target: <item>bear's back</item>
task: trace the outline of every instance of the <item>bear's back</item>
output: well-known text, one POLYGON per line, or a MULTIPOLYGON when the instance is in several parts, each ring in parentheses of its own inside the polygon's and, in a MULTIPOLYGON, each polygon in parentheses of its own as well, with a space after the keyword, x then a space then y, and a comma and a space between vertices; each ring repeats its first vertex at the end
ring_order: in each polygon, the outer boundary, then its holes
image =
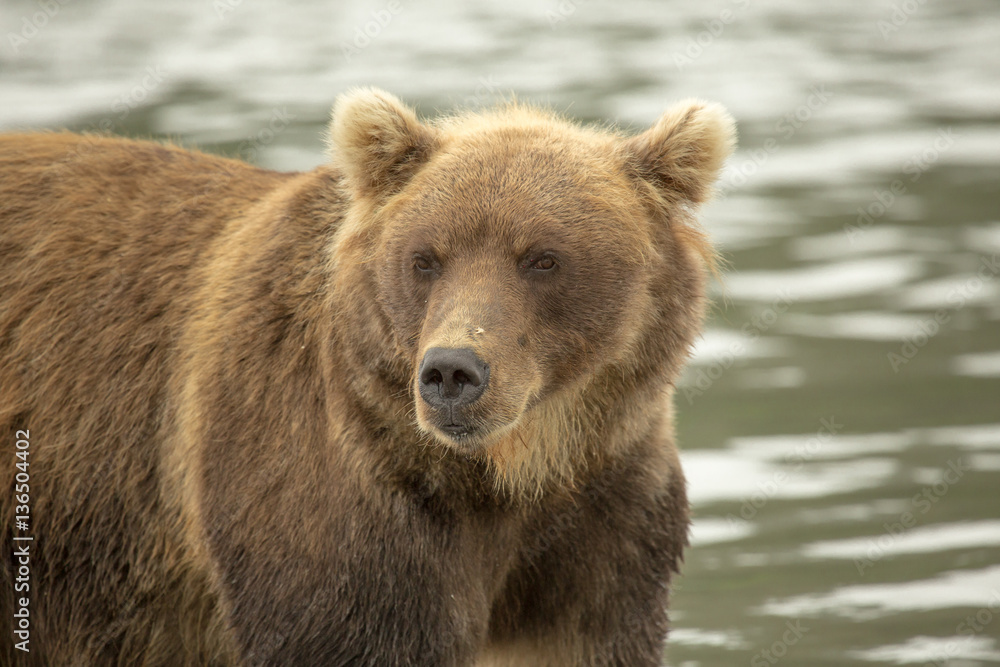
MULTIPOLYGON (((46 582, 45 591, 32 590, 33 646, 37 658, 55 665, 66 659, 100 662, 131 642, 149 647, 145 655, 156 655, 159 641, 165 665, 178 658, 168 646, 181 636, 189 647, 214 643, 177 626, 159 603, 128 611, 141 620, 118 618, 123 591, 134 600, 155 599, 176 605, 175 614, 203 615, 214 604, 170 558, 158 558, 177 548, 158 490, 159 446, 168 403, 165 388, 174 350, 199 280, 196 269, 209 260, 213 243, 228 224, 291 176, 257 169, 243 163, 152 143, 59 133, 0 136, 0 397, 0 440, 6 453, 19 429, 30 431, 31 532, 35 537, 31 579, 46 582), (83 625, 69 611, 82 602, 91 612, 83 625), (128 560, 138 554, 148 568, 138 569, 128 560), (82 645, 90 648, 87 656, 73 655, 82 645), (127 634, 144 627, 145 638, 127 634)), ((6 567, 0 608, 11 609, 14 586, 6 567)), ((12 496, 5 493, 0 502, 6 526, 14 523, 12 496)), ((4 455, 0 475, 13 480, 15 456, 4 455)), ((8 635, 0 644, 0 654, 11 654, 8 635)), ((203 649, 200 659, 209 663, 213 649, 203 649)), ((12 544, 8 539, 3 546, 5 562, 12 544)))

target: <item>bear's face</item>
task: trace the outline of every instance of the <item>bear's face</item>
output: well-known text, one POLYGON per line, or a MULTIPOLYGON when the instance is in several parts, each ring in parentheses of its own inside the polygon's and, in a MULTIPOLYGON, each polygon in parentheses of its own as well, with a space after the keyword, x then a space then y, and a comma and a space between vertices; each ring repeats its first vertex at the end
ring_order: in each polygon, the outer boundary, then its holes
POLYGON ((413 391, 420 426, 438 436, 473 446, 515 425, 533 404, 589 375, 597 364, 619 356, 628 350, 637 314, 648 309, 647 270, 654 250, 646 221, 633 213, 642 208, 626 175, 605 168, 613 156, 611 148, 559 141, 531 128, 451 140, 384 208, 381 244, 375 262, 381 289, 380 300, 390 318, 399 345, 413 362, 413 391))
POLYGON ((717 143, 691 147, 692 139, 674 136, 692 128, 691 112, 675 113, 673 122, 631 139, 581 128, 534 110, 512 108, 490 116, 459 118, 437 126, 421 125, 409 110, 384 93, 362 92, 339 102, 332 127, 336 156, 356 200, 346 228, 369 239, 378 300, 389 320, 397 349, 407 361, 418 426, 438 439, 471 453, 515 428, 538 403, 586 383, 601 368, 641 353, 643 337, 657 322, 654 284, 668 267, 670 253, 663 247, 666 209, 700 203, 728 149, 729 136, 722 127, 717 143))

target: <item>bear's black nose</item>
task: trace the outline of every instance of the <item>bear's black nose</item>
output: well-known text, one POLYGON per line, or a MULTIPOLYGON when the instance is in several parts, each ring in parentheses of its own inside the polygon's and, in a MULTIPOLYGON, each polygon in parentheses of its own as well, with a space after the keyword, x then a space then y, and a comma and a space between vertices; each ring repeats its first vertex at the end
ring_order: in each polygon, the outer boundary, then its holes
POLYGON ((488 366, 469 348, 429 348, 425 354, 419 371, 420 393, 425 401, 435 407, 446 405, 457 407, 467 406, 479 398, 485 389, 489 372, 488 366))

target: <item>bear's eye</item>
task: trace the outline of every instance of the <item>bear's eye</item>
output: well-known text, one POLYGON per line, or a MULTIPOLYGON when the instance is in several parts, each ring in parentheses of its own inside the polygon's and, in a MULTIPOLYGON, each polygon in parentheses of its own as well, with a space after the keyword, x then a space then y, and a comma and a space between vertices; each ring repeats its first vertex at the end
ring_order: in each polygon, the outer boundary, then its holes
POLYGON ((551 255, 546 254, 541 256, 525 260, 522 264, 522 268, 535 272, 548 272, 554 270, 558 265, 557 260, 551 255))
POLYGON ((436 271, 436 262, 435 262, 420 254, 416 254, 413 258, 413 266, 419 273, 427 275, 433 275, 436 271))

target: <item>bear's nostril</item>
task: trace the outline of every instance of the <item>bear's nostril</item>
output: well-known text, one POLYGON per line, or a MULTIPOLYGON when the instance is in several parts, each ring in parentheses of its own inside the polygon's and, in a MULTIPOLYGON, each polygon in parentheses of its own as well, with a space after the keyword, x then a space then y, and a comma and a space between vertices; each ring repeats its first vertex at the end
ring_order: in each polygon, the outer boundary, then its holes
POLYGON ((445 402, 459 407, 471 404, 483 393, 488 375, 488 368, 470 348, 430 348, 426 353, 421 365, 419 375, 421 396, 432 405, 438 406, 445 402))

